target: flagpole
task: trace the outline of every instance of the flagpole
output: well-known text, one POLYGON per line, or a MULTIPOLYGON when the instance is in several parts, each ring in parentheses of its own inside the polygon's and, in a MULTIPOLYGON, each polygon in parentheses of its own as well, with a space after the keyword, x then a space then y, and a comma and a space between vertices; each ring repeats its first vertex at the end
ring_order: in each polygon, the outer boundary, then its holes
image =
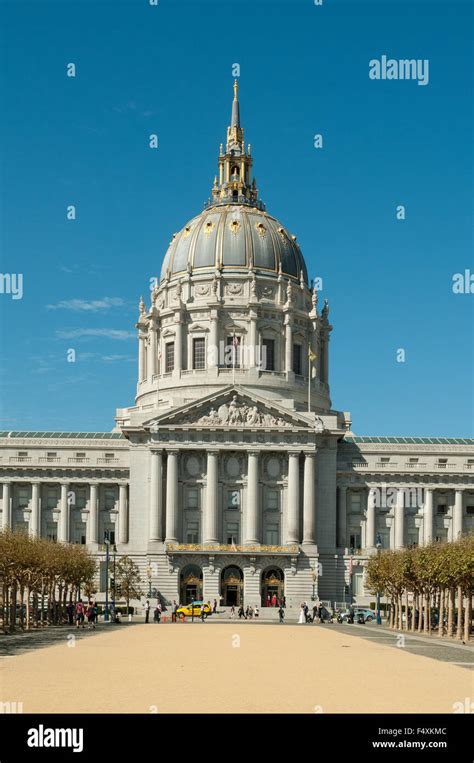
POLYGON ((309 356, 308 358, 308 413, 312 412, 311 411, 311 375, 312 369, 311 360, 309 356))

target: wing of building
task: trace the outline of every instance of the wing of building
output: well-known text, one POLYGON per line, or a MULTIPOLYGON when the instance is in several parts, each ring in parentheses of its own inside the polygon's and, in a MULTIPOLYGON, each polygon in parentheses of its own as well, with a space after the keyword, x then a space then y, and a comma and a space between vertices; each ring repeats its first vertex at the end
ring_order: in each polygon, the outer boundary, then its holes
POLYGON ((474 439, 354 437, 349 414, 332 410, 329 385, 329 309, 327 300, 320 309, 317 291, 310 288, 305 262, 295 236, 264 209, 252 171, 252 156, 241 126, 237 82, 225 148, 221 145, 211 197, 202 211, 173 235, 158 278, 147 302, 140 300, 138 323, 138 381, 135 405, 117 410, 116 427, 112 433, 0 432, 1 526, 19 528, 63 542, 84 543, 103 560, 105 533, 120 555, 126 554, 138 562, 151 593, 168 602, 220 598, 223 604, 265 604, 275 596, 291 607, 312 599, 341 603, 352 594, 358 603, 367 603, 363 564, 376 549, 451 540, 474 528, 474 439))

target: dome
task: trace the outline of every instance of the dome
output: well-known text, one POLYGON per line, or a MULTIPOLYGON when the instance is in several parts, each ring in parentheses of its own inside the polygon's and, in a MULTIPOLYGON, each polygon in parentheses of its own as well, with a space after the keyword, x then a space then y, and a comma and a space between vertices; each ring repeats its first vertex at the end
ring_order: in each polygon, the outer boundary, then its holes
POLYGON ((164 259, 161 274, 161 279, 178 277, 187 272, 196 272, 217 269, 236 271, 247 269, 252 266, 256 272, 261 271, 267 275, 282 275, 299 281, 302 273, 304 282, 308 283, 307 270, 301 251, 295 239, 280 222, 264 210, 245 204, 215 204, 208 207, 200 214, 189 221, 182 230, 174 235, 164 259))

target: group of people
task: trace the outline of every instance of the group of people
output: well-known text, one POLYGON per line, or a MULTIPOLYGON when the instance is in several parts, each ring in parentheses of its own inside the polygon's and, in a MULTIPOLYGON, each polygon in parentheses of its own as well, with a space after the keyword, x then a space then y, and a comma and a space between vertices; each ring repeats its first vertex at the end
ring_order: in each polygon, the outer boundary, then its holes
POLYGON ((269 592, 266 597, 265 606, 268 607, 285 607, 286 605, 285 597, 284 596, 279 599, 274 592, 271 596, 269 592))
POLYGON ((80 598, 75 605, 71 599, 66 606, 66 610, 68 618, 68 624, 73 625, 75 621, 77 628, 85 628, 86 619, 89 629, 94 629, 98 621, 98 607, 95 601, 90 600, 86 603, 80 598))
POLYGON ((299 624, 310 623, 314 623, 317 617, 322 625, 325 621, 332 622, 332 619, 328 612, 322 604, 314 604, 311 612, 307 602, 301 603, 299 620, 298 621, 299 624))
MULTIPOLYGON (((238 615, 239 619, 251 619, 259 617, 259 609, 258 604, 254 607, 248 605, 245 609, 243 605, 241 604, 238 609, 238 615)), ((235 618, 235 606, 232 605, 230 611, 230 618, 233 619, 235 618)))

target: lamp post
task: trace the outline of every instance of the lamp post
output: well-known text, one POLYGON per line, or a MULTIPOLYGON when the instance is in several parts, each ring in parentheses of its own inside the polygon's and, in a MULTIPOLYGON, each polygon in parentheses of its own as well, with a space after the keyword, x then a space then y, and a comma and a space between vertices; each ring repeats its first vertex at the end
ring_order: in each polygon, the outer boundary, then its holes
POLYGON ((105 562, 106 564, 106 568, 105 595, 105 602, 104 621, 108 623, 109 619, 108 592, 109 586, 109 545, 110 547, 109 532, 104 530, 104 543, 106 547, 106 558, 105 562))
MULTIPOLYGON (((378 586, 377 591, 377 605, 376 603, 377 611, 377 615, 376 619, 377 625, 382 625, 380 606, 380 590, 378 586)), ((376 540, 376 544, 377 554, 379 558, 382 547, 382 543, 380 534, 378 534, 376 540)))
POLYGON ((316 566, 314 566, 312 570, 312 601, 315 601, 316 599, 315 589, 317 577, 316 566))
POLYGON ((152 576, 152 571, 150 563, 149 563, 147 567, 147 574, 149 586, 148 591, 148 599, 150 599, 152 594, 151 584, 152 576))
POLYGON ((115 543, 112 548, 113 554, 113 580, 114 582, 112 592, 112 606, 113 620, 115 620, 116 596, 116 557, 117 549, 115 543))

